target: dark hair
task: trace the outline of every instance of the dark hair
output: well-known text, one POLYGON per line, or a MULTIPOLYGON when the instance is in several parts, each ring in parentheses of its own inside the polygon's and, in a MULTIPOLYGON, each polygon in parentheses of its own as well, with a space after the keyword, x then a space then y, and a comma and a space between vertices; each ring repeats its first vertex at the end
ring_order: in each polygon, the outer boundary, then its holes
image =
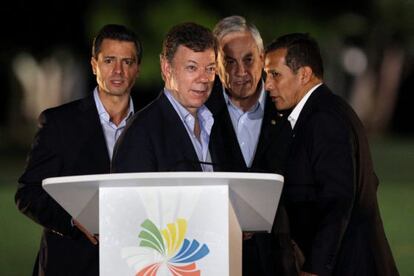
POLYGON ((285 35, 279 37, 268 45, 265 50, 265 54, 280 49, 286 49, 287 51, 285 59, 287 65, 292 71, 296 73, 299 68, 305 66, 309 66, 312 70, 315 76, 319 78, 323 78, 323 67, 322 58, 320 52, 319 47, 316 41, 306 33, 293 33, 285 35))
POLYGON ((100 52, 102 43, 104 39, 109 39, 121 41, 125 41, 132 42, 135 44, 137 55, 139 65, 141 63, 142 55, 142 45, 137 36, 133 31, 122 25, 112 24, 108 24, 103 26, 96 36, 93 41, 92 50, 92 56, 97 59, 100 52))
POLYGON ((217 55, 217 44, 216 39, 212 33, 209 29, 198 24, 190 22, 179 24, 170 29, 165 38, 163 42, 162 51, 161 55, 165 58, 171 63, 176 52, 179 46, 182 45, 196 52, 202 52, 208 49, 213 49, 217 55))

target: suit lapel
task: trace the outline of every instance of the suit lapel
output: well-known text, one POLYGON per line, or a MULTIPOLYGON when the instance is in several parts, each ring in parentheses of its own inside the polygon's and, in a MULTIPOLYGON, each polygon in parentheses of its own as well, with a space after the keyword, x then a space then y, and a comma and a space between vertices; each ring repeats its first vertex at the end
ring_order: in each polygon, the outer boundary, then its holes
POLYGON ((188 169, 192 169, 196 171, 202 171, 201 165, 198 162, 198 157, 192 142, 184 125, 179 115, 174 108, 168 99, 162 91, 159 97, 159 102, 164 119, 166 122, 166 126, 168 129, 167 133, 172 135, 168 137, 162 137, 162 139, 169 139, 169 143, 171 147, 176 148, 180 145, 183 146, 177 149, 180 151, 181 158, 177 158, 177 163, 182 162, 190 165, 188 169))
POLYGON ((211 152, 213 161, 218 163, 219 167, 218 170, 243 171, 247 171, 247 166, 244 160, 230 116, 225 99, 223 95, 223 89, 221 85, 216 83, 207 103, 206 104, 207 106, 213 114, 214 118, 214 123, 211 136, 210 145, 211 152))
POLYGON ((276 141, 272 141, 273 138, 275 138, 277 133, 280 128, 282 121, 282 115, 278 113, 269 95, 266 95, 264 116, 262 122, 259 138, 252 166, 253 168, 262 157, 270 143, 276 141))
POLYGON ((323 83, 321 86, 320 86, 314 91, 305 104, 301 112, 295 125, 295 127, 293 131, 294 133, 298 130, 302 128, 307 119, 314 111, 315 107, 322 96, 329 94, 329 91, 323 83))
POLYGON ((81 150, 86 154, 90 154, 92 159, 95 164, 97 168, 104 168, 109 171, 110 160, 105 138, 99 117, 93 96, 92 95, 80 101, 79 108, 79 120, 77 123, 80 127, 79 131, 79 135, 84 137, 83 149, 81 150))

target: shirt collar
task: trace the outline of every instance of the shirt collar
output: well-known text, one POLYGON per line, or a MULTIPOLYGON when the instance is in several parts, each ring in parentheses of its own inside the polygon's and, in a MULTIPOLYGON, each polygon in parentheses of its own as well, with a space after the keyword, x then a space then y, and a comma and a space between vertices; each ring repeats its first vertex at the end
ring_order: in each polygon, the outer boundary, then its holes
MULTIPOLYGON (((95 102, 99 116, 102 118, 107 122, 111 122, 110 119, 110 117, 103 104, 99 96, 98 91, 98 87, 96 87, 93 92, 95 102)), ((125 121, 129 119, 133 114, 134 113, 134 109, 133 102, 131 97, 129 97, 129 104, 127 116, 124 119, 125 121)))
MULTIPOLYGON (((178 114, 181 120, 192 131, 194 127, 194 125, 189 125, 189 117, 190 115, 193 119, 194 118, 192 114, 174 98, 172 94, 168 89, 164 88, 164 93, 178 114)), ((200 123, 200 127, 206 131, 206 133, 210 135, 213 123, 214 123, 214 119, 212 114, 210 110, 204 105, 202 105, 197 111, 197 116, 200 123)))
POLYGON ((187 116, 191 115, 191 113, 175 99, 170 91, 166 88, 164 88, 164 93, 169 100, 171 102, 181 118, 182 118, 184 121, 187 116))
POLYGON ((311 88, 299 102, 292 111, 288 117, 288 119, 293 129, 295 125, 304 106, 311 95, 322 83, 319 83, 311 88))

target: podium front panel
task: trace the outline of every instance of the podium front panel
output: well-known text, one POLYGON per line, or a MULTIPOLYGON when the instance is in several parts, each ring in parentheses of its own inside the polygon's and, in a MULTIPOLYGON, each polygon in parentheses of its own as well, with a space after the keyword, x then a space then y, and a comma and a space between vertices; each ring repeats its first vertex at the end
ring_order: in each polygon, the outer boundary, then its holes
POLYGON ((173 272, 193 272, 200 271, 202 275, 229 275, 229 241, 228 206, 229 190, 228 185, 188 186, 130 187, 100 187, 99 192, 100 263, 100 275, 143 275, 152 271, 156 271, 156 275, 174 275, 173 272))

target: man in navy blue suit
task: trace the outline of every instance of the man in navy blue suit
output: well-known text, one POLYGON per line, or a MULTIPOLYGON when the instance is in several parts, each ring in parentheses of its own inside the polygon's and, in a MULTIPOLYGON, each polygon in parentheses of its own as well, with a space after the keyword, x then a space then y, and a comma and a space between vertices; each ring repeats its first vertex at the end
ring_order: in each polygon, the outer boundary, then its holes
POLYGON ((279 37, 267 47, 265 57, 266 87, 278 110, 292 110, 287 118, 290 128, 285 128, 291 135, 286 144, 291 144, 285 171, 284 200, 289 219, 291 234, 304 254, 305 262, 301 269, 301 276, 310 275, 399 275, 385 235, 376 197, 378 179, 374 172, 368 143, 362 123, 349 105, 339 97, 333 94, 323 82, 323 66, 318 44, 309 35, 297 33, 279 37))
POLYGON ((211 31, 204 27, 194 23, 184 23, 175 26, 168 32, 163 43, 163 48, 160 56, 161 70, 165 85, 158 98, 140 112, 136 113, 129 123, 126 130, 119 140, 116 147, 112 169, 113 172, 146 172, 169 171, 213 171, 211 156, 209 149, 210 132, 214 121, 212 114, 204 104, 209 96, 214 82, 216 62, 216 41, 211 31))
POLYGON ((53 199, 42 189, 42 180, 51 177, 91 174, 109 173, 113 148, 117 139, 125 128, 127 119, 133 114, 134 109, 130 93, 139 72, 142 50, 141 45, 135 33, 123 26, 110 24, 103 27, 94 40, 92 50, 91 66, 96 78, 98 85, 91 95, 79 100, 46 110, 39 117, 40 127, 32 146, 25 171, 19 180, 19 184, 15 198, 18 209, 44 228, 40 248, 33 275, 99 275, 99 251, 97 238, 89 232, 75 220, 53 199))

